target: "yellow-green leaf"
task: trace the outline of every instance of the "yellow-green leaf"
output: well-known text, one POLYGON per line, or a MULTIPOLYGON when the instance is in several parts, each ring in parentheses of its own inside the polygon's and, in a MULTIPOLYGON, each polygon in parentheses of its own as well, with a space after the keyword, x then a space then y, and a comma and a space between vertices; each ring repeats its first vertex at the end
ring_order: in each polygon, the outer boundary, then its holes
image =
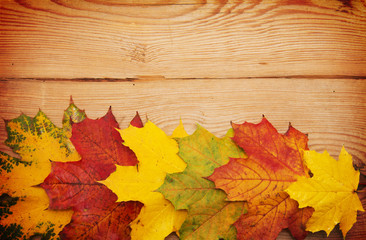
POLYGON ((72 126, 71 122, 76 123, 78 123, 82 121, 86 118, 86 115, 84 110, 81 110, 73 103, 72 98, 69 106, 64 112, 64 116, 62 122, 63 130, 67 137, 70 138, 71 138, 72 126))
POLYGON ((30 163, 23 161, 17 158, 11 156, 3 152, 0 152, 0 174, 4 174, 2 173, 4 171, 7 173, 11 172, 14 168, 15 167, 21 165, 29 165, 30 163))
POLYGON ((143 128, 137 128, 132 126, 123 130, 119 130, 125 145, 131 148, 135 153, 139 162, 137 166, 128 167, 124 166, 117 166, 116 172, 112 173, 109 178, 101 182, 118 195, 118 201, 128 201, 132 200, 142 202, 144 205, 138 217, 132 222, 131 226, 132 230, 131 235, 132 239, 140 240, 163 239, 172 232, 178 230, 184 221, 186 216, 186 211, 176 211, 171 203, 165 199, 161 193, 155 191, 163 184, 166 174, 183 171, 186 165, 182 159, 177 155, 178 150, 178 146, 176 142, 150 121, 149 120, 143 128))
POLYGON ((180 230, 180 239, 236 239, 236 229, 230 227, 246 210, 243 202, 229 202, 226 195, 223 191, 216 189, 214 183, 204 178, 213 173, 214 169, 225 164, 229 161, 230 157, 235 158, 245 157, 244 153, 229 137, 219 138, 216 137, 198 124, 196 132, 187 137, 178 140, 179 146, 179 154, 187 164, 187 168, 182 172, 167 175, 164 184, 158 189, 166 198, 172 202, 176 209, 187 209, 188 213, 187 217, 180 230))
POLYGON ((304 151, 304 160, 314 176, 310 178, 301 177, 286 190, 290 197, 298 201, 300 209, 307 206, 313 207, 315 211, 307 224, 307 230, 314 232, 324 230, 328 235, 337 223, 340 223, 340 228, 345 237, 349 230, 356 221, 357 214, 357 210, 363 211, 362 205, 357 195, 357 191, 359 180, 359 171, 355 171, 352 164, 352 157, 342 148, 338 161, 332 158, 326 151, 321 154, 314 151, 304 151))
MULTIPOLYGON (((15 152, 19 154, 20 159, 15 158, 3 153, 1 155, 1 162, 7 163, 5 166, 6 173, 2 173, 0 179, 1 185, 0 192, 1 196, 16 200, 15 204, 9 206, 7 216, 2 218, 0 224, 3 228, 8 228, 17 224, 21 227, 14 229, 13 234, 18 234, 19 237, 24 235, 27 239, 35 234, 44 234, 54 238, 66 223, 70 222, 72 211, 67 211, 57 212, 48 209, 49 203, 48 196, 42 188, 37 187, 47 176, 51 169, 51 161, 76 161, 80 159, 79 155, 75 150, 68 137, 69 132, 68 128, 57 128, 47 117, 41 110, 33 119, 23 114, 17 118, 6 122, 6 126, 8 133, 8 138, 5 143, 15 152)), ((79 116, 79 110, 72 103, 66 111, 64 119, 72 118, 74 122, 81 121, 83 117, 76 119, 72 116, 79 116)), ((69 126, 65 122, 64 127, 69 126)))

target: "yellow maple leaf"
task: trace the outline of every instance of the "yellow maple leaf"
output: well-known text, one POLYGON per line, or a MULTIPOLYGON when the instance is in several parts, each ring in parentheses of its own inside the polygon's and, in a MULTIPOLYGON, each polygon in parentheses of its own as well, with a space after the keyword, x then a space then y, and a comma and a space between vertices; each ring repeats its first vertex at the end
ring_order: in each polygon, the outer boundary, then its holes
MULTIPOLYGON (((13 199, 17 199, 16 204, 9 207, 9 211, 12 213, 1 219, 1 225, 6 226, 15 223, 19 224, 22 228, 23 234, 28 238, 37 233, 50 234, 56 236, 65 225, 71 221, 72 211, 54 211, 48 209, 49 203, 48 197, 45 191, 37 185, 43 182, 51 170, 51 161, 78 161, 80 157, 73 147, 67 135, 69 130, 58 128, 52 123, 41 110, 35 117, 31 118, 23 114, 17 118, 6 122, 8 134, 8 138, 5 143, 12 148, 15 153, 19 154, 21 160, 2 154, 0 158, 12 158, 15 164, 6 173, 2 173, 0 178, 1 186, 1 194, 6 194, 13 199)), ((65 118, 69 113, 77 111, 70 108, 74 106, 72 103, 69 108, 65 111, 65 118)))
MULTIPOLYGON (((100 181, 118 195, 118 201, 129 201, 131 200, 143 202, 144 206, 139 215, 131 224, 132 231, 131 234, 132 239, 140 240, 163 239, 169 234, 174 231, 178 231, 186 217, 186 211, 176 211, 173 205, 168 201, 164 197, 160 192, 155 192, 164 182, 166 173, 182 172, 186 166, 185 162, 177 155, 179 149, 176 141, 169 137, 159 128, 151 122, 149 120, 143 128, 137 128, 132 126, 123 130, 118 130, 120 133, 125 145, 131 148, 135 153, 139 161, 138 166, 117 166, 117 170, 113 173, 106 180, 100 181)), ((184 136, 184 129, 181 124, 173 136, 184 136)))
POLYGON ((179 124, 178 127, 176 127, 171 136, 173 138, 182 138, 188 136, 188 134, 185 130, 183 124, 181 119, 179 124))
POLYGON ((321 154, 314 151, 304 151, 304 160, 314 176, 310 178, 301 177, 286 190, 290 197, 298 201, 300 209, 307 206, 313 207, 315 211, 307 223, 307 230, 313 232, 324 230, 328 235, 337 223, 339 223, 344 237, 356 221, 357 214, 357 210, 364 211, 361 203, 357 195, 357 191, 359 180, 359 172, 354 169, 352 163, 352 157, 343 147, 339 156, 339 161, 332 158, 326 151, 321 154))

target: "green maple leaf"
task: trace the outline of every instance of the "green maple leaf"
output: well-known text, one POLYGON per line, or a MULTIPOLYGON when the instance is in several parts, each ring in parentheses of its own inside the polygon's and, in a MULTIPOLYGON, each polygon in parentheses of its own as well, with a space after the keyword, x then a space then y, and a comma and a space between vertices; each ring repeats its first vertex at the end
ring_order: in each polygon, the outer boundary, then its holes
POLYGON ((230 157, 234 158, 245 157, 244 153, 240 148, 235 145, 229 137, 217 138, 199 125, 197 129, 192 135, 177 140, 179 145, 179 156, 187 163, 187 167, 183 172, 170 174, 167 175, 164 184, 158 189, 167 199, 171 201, 177 210, 184 209, 188 210, 188 215, 180 230, 180 237, 182 240, 187 239, 236 239, 236 229, 230 226, 245 212, 244 202, 230 202, 226 201, 226 195, 223 191, 215 189, 215 185, 210 181, 204 178, 213 173, 214 169, 227 163, 230 157))

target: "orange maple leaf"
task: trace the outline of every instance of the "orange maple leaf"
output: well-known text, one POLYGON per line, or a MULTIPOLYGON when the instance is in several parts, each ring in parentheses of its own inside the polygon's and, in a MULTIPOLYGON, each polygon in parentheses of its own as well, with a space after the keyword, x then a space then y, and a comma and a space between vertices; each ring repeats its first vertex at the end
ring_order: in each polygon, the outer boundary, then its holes
POLYGON ((313 208, 306 208, 306 210, 298 209, 298 205, 297 202, 289 198, 288 194, 284 192, 280 192, 273 196, 262 201, 257 205, 251 205, 248 210, 248 213, 243 215, 234 224, 237 229, 238 235, 238 240, 245 239, 275 239, 280 231, 285 228, 289 228, 293 236, 297 239, 304 239, 307 234, 305 224, 313 212, 313 208))
POLYGON ((235 224, 238 231, 238 239, 275 239, 280 231, 284 228, 289 228, 293 235, 298 239, 302 239, 306 237, 305 224, 312 212, 312 208, 307 208, 299 211, 297 202, 289 198, 288 194, 283 191, 291 184, 296 181, 298 176, 308 176, 308 170, 304 164, 301 151, 308 148, 307 143, 308 139, 306 135, 297 130, 290 125, 288 131, 283 135, 278 133, 276 129, 272 126, 265 117, 259 124, 246 123, 239 125, 233 123, 234 135, 233 140, 241 147, 242 147, 248 156, 247 158, 231 159, 228 164, 216 169, 209 179, 215 182, 216 187, 224 190, 228 195, 228 199, 232 201, 248 201, 249 208, 247 214, 242 216, 235 224), (299 218, 294 216, 302 216, 299 218))

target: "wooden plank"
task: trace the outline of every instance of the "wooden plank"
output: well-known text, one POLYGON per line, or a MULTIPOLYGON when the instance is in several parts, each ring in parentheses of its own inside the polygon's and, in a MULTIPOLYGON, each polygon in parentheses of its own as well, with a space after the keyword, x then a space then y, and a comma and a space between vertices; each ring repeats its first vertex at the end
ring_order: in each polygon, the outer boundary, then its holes
MULTIPOLYGON (((289 79, 283 78, 269 79, 167 79, 156 77, 148 77, 139 79, 107 80, 81 80, 45 79, 41 80, 33 79, 0 79, 0 117, 7 119, 15 118, 22 112, 33 117, 39 109, 43 110, 56 125, 61 126, 61 122, 63 111, 68 105, 70 94, 80 108, 85 109, 90 118, 103 117, 110 105, 121 128, 125 128, 137 110, 145 121, 147 117, 170 135, 181 117, 188 132, 193 133, 197 122, 218 136, 222 136, 230 127, 230 121, 241 123, 245 121, 260 122, 263 113, 281 133, 286 132, 289 120, 299 130, 309 134, 310 149, 321 151, 326 149, 336 158, 343 144, 356 160, 365 159, 366 155, 366 80, 362 79, 289 79)), ((0 123, 0 151, 11 152, 3 143, 6 138, 4 122, 0 123)), ((288 240, 293 239, 285 229, 279 236, 280 240, 288 240)), ((329 238, 333 240, 342 238, 339 230, 334 230, 329 238)), ((324 233, 311 234, 307 239, 317 239, 326 237, 324 233)))
POLYGON ((64 78, 83 78, 87 77, 104 78, 123 78, 144 75, 162 75, 169 78, 224 78, 308 75, 347 76, 366 76, 366 4, 364 0, 339 1, 335 0, 316 0, 312 1, 298 0, 286 1, 282 0, 220 1, 196 1, 192 0, 172 1, 127 1, 105 0, 73 1, 59 0, 29 1, 1 0, 0 5, 0 77, 22 78, 27 77, 64 78))
MULTIPOLYGON (((71 94, 75 102, 80 108, 85 109, 90 118, 97 118, 103 116, 110 105, 122 129, 127 126, 137 110, 144 119, 149 118, 166 132, 171 133, 181 117, 188 132, 192 134, 197 123, 203 126, 218 136, 223 136, 230 127, 230 121, 237 123, 247 121, 256 123, 260 121, 263 114, 269 119, 280 132, 284 133, 287 129, 289 122, 295 127, 301 131, 309 134, 309 144, 311 149, 318 151, 328 150, 332 156, 337 157, 343 144, 357 161, 366 159, 366 81, 362 79, 273 79, 184 79, 141 78, 139 79, 110 82, 96 82, 52 80, 13 80, 1 79, 0 84, 0 117, 7 119, 15 118, 22 112, 33 117, 41 108, 56 125, 61 126, 63 111, 68 105, 71 94)), ((0 125, 0 142, 4 141, 6 137, 3 121, 0 125)), ((5 150, 5 146, 1 144, 1 150, 5 150)))

